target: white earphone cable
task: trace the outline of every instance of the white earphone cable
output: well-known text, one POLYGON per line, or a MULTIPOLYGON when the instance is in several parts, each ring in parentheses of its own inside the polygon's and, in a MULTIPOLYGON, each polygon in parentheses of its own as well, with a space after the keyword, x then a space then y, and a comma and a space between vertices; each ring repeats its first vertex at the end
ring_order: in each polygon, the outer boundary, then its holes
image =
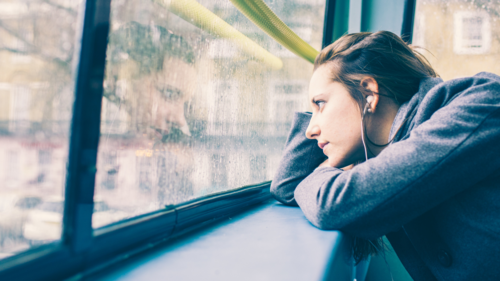
POLYGON ((363 146, 364 148, 366 162, 368 159, 367 148, 366 146, 364 132, 364 118, 368 108, 369 104, 367 103, 363 111, 361 122, 361 134, 363 146))

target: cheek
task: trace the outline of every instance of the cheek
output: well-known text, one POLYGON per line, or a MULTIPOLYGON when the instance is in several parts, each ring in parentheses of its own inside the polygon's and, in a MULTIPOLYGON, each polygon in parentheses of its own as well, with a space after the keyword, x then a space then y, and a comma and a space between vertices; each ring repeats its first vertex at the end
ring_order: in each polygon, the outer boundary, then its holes
POLYGON ((345 106, 342 108, 336 108, 329 111, 325 111, 323 125, 321 128, 321 134, 324 139, 329 142, 331 146, 326 152, 329 159, 330 165, 337 167, 343 167, 358 161, 363 154, 361 139, 361 117, 356 105, 352 106, 345 106))
POLYGON ((343 146, 349 146, 349 144, 355 143, 360 139, 361 133, 361 119, 357 105, 353 105, 351 101, 347 103, 344 103, 344 106, 331 107, 326 110, 323 114, 325 118, 323 120, 323 125, 321 129, 321 133, 327 140, 333 144, 343 146))

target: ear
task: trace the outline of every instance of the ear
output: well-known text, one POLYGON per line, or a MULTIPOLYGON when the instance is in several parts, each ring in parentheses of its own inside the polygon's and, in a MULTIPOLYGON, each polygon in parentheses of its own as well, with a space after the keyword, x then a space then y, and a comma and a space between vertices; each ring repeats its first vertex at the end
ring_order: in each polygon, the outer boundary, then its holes
POLYGON ((360 83, 360 85, 364 90, 364 97, 365 97, 368 104, 369 104, 368 111, 372 113, 375 113, 379 100, 379 87, 377 81, 372 77, 367 77, 363 78, 360 83))

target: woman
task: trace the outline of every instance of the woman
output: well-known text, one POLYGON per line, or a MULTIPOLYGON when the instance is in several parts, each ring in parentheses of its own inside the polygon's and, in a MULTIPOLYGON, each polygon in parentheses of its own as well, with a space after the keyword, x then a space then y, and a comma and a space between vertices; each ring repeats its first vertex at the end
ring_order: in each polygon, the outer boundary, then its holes
POLYGON ((296 114, 279 168, 270 189, 277 200, 285 204, 298 204, 308 219, 318 228, 340 230, 356 237, 355 257, 359 259, 379 248, 374 241, 385 234, 403 264, 414 280, 493 280, 500 277, 500 268, 493 264, 500 259, 500 122, 500 77, 489 73, 480 73, 474 76, 442 82, 425 58, 391 32, 382 31, 375 33, 360 33, 346 35, 324 49, 317 57, 308 95, 314 112, 296 114))

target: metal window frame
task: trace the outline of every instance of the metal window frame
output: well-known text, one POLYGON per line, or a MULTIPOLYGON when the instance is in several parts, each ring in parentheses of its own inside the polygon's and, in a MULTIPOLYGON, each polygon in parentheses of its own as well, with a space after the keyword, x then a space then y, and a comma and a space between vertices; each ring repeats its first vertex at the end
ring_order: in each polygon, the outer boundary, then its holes
POLYGON ((403 17, 403 24, 401 30, 401 36, 404 41, 409 44, 411 44, 413 39, 414 22, 415 18, 416 2, 418 0, 405 0, 404 12, 403 17))
POLYGON ((400 9, 397 9, 401 16, 391 15, 390 20, 381 20, 387 15, 379 15, 377 11, 372 7, 383 7, 401 5, 401 0, 326 0, 325 15, 323 33, 322 48, 324 48, 347 33, 354 32, 375 32, 380 29, 391 30, 395 33, 400 32, 400 35, 406 43, 411 44, 412 40, 416 5, 416 0, 405 0, 400 9), (382 24, 380 25, 373 25, 373 19, 382 24), (401 21, 394 19, 400 19, 401 21))

